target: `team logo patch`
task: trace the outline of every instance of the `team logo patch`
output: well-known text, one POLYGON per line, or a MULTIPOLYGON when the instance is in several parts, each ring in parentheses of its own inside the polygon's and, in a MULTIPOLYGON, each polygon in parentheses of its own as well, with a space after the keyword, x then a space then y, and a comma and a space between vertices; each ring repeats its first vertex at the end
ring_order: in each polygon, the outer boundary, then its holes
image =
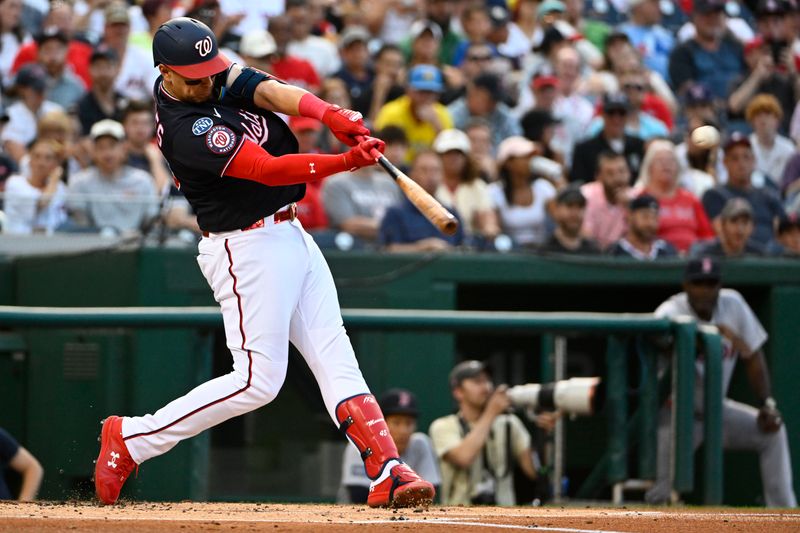
POLYGON ((196 120, 192 127, 192 132, 195 136, 199 136, 205 134, 213 125, 213 120, 207 117, 203 117, 197 120, 196 120))
POLYGON ((210 129, 206 135, 206 145, 211 151, 217 154, 222 154, 230 152, 234 148, 236 141, 236 137, 233 131, 228 127, 221 125, 217 125, 210 129))

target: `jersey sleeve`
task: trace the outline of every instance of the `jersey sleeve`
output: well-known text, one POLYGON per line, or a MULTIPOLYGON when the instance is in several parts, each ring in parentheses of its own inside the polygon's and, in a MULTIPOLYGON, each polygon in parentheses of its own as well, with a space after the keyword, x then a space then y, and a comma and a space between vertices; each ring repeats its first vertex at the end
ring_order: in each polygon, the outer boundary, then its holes
POLYGON ((220 176, 224 175, 226 170, 233 158, 243 145, 244 137, 222 121, 215 120, 208 116, 197 115, 183 120, 179 122, 174 132, 165 131, 165 135, 171 135, 172 141, 171 158, 185 167, 205 172, 212 172, 220 176))
POLYGON ((0 465, 6 465, 10 463, 19 450, 20 446, 16 440, 8 433, 4 429, 0 428, 0 465))
POLYGON ((435 453, 441 461, 447 453, 460 444, 463 439, 455 415, 446 417, 435 420, 430 427, 429 432, 435 453))
MULTIPOLYGON (((731 290, 726 292, 726 300, 730 300, 729 313, 730 319, 735 325, 734 332, 738 334, 747 345, 751 352, 755 352, 762 347, 766 341, 768 336, 766 332, 755 314, 740 293, 731 290)), ((726 317, 720 317, 720 321, 726 321, 726 317)))

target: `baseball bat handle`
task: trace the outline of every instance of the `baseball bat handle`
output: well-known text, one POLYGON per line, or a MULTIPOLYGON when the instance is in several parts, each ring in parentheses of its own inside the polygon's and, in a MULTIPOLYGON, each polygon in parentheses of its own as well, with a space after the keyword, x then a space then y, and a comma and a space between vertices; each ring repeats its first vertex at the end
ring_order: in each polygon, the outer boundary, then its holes
MULTIPOLYGON (((379 151, 373 148, 369 153, 376 161, 397 183, 404 194, 439 231, 446 235, 454 235, 458 229, 458 220, 431 195, 415 182, 401 171, 379 151)), ((358 142, 362 141, 364 137, 357 137, 358 142)))

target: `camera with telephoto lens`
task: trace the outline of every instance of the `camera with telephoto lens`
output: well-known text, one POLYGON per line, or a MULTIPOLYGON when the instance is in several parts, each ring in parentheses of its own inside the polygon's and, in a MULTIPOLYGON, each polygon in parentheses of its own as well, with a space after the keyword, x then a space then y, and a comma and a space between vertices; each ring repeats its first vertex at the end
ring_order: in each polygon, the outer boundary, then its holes
POLYGON ((559 411, 568 415, 585 415, 590 416, 603 407, 605 396, 605 389, 600 377, 582 377, 542 384, 532 383, 510 387, 507 392, 509 398, 513 406, 517 408, 526 408, 541 411, 559 411))

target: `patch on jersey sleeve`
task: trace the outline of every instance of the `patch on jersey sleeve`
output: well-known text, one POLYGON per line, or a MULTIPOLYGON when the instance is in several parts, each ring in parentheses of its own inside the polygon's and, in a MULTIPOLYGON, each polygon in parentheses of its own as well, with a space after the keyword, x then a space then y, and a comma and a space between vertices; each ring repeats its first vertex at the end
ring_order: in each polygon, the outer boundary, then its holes
POLYGON ((192 132, 195 136, 199 136, 205 134, 213 125, 213 120, 208 117, 202 117, 195 121, 192 127, 192 132))
POLYGON ((236 143, 236 136, 232 130, 226 126, 222 125, 217 125, 210 129, 205 138, 207 147, 214 153, 219 154, 224 154, 230 152, 234 147, 236 143))

